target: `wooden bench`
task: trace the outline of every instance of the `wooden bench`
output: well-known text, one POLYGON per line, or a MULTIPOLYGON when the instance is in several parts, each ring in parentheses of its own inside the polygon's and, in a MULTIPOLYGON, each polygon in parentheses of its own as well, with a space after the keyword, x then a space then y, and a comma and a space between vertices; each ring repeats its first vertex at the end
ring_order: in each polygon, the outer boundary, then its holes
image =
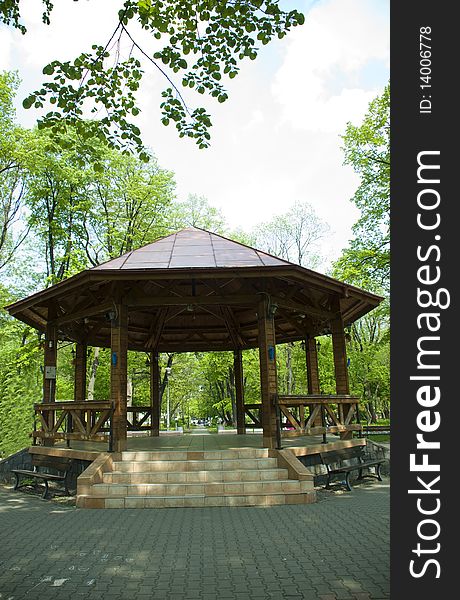
POLYGON ((21 479, 39 479, 44 481, 45 489, 42 498, 46 498, 49 490, 48 482, 63 482, 66 494, 69 495, 67 483, 67 477, 72 465, 72 460, 68 458, 45 455, 32 454, 32 465, 35 470, 16 469, 12 469, 12 473, 14 474, 16 479, 14 489, 16 490, 26 484, 20 484, 21 479), (48 469, 52 469, 58 472, 58 474, 50 473, 48 469))
POLYGON ((366 455, 365 446, 359 445, 332 451, 320 453, 321 463, 327 467, 327 481, 326 488, 329 488, 332 478, 337 475, 345 475, 345 483, 346 487, 349 491, 353 490, 350 484, 350 474, 354 471, 359 471, 358 480, 360 480, 367 476, 375 477, 382 482, 381 473, 381 465, 387 460, 383 457, 366 455), (373 466, 377 472, 374 474, 363 474, 363 470, 373 466), (349 464, 343 464, 345 460, 349 464))

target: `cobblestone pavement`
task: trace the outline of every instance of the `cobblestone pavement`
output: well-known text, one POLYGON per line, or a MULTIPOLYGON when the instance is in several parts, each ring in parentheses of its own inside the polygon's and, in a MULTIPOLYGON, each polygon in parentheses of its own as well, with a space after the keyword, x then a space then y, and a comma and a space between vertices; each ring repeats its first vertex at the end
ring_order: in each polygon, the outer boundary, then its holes
POLYGON ((258 507, 121 510, 78 510, 29 495, 0 488, 0 600, 7 600, 66 600, 77 598, 92 600, 217 600, 278 600, 296 598, 311 600, 373 600, 389 598, 389 482, 374 482, 358 486, 351 493, 335 494, 321 493, 321 501, 313 505, 292 505, 263 508, 258 507))

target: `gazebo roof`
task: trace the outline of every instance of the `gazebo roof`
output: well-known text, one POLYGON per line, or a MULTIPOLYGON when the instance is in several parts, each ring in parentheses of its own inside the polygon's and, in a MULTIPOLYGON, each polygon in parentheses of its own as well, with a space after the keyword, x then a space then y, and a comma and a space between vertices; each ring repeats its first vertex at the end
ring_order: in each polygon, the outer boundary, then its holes
POLYGON ((340 315, 346 326, 371 310, 381 302, 381 297, 202 229, 188 228, 85 271, 7 307, 10 314, 43 332, 49 322, 57 326, 59 338, 105 347, 110 347, 111 328, 109 315, 117 304, 127 304, 129 316, 129 348, 138 351, 183 352, 258 347, 257 308, 262 297, 269 298, 276 311, 275 320, 276 339, 278 343, 301 340, 307 337, 329 332, 331 320, 340 315))
POLYGON ((113 269, 120 270, 143 269, 207 268, 257 267, 272 266, 285 266, 291 263, 224 237, 195 227, 191 227, 167 236, 147 245, 104 263, 94 267, 94 270, 102 270, 113 269))

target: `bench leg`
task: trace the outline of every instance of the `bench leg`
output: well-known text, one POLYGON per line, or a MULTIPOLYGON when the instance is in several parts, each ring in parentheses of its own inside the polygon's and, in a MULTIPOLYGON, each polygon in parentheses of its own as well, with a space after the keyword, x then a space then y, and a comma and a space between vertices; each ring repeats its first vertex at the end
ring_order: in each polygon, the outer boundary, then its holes
POLYGON ((356 479, 360 480, 364 479, 363 470, 364 469, 360 469, 359 471, 358 478, 356 479))
POLYGON ((19 484, 20 478, 18 473, 14 473, 15 479, 14 491, 15 489, 16 491, 19 487, 19 484))
POLYGON ((330 488, 331 476, 329 472, 328 472, 327 476, 327 480, 326 484, 325 489, 329 489, 330 488))
POLYGON ((44 483, 45 485, 45 489, 42 495, 42 498, 45 499, 46 499, 49 490, 48 486, 48 482, 45 478, 44 483))
POLYGON ((381 472, 381 464, 378 464, 376 468, 377 479, 380 481, 382 481, 381 472))
POLYGON ((346 474, 346 480, 345 478, 346 487, 348 491, 352 491, 352 488, 350 484, 350 476, 351 472, 349 470, 346 474))

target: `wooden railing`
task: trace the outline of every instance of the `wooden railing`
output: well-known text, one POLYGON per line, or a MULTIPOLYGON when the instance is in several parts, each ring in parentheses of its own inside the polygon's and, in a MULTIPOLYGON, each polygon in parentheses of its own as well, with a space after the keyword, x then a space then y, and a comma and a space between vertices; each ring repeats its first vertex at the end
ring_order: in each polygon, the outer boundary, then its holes
MULTIPOLYGON (((341 433, 355 431, 362 432, 362 427, 360 423, 359 406, 359 397, 347 395, 330 395, 316 394, 314 395, 279 395, 276 402, 282 418, 281 427, 281 435, 319 435, 329 433, 341 433)), ((262 427, 261 417, 262 409, 262 404, 245 404, 245 414, 252 422, 246 424, 246 428, 262 427)))
POLYGON ((96 401, 74 402, 66 402, 41 403, 33 405, 35 410, 33 438, 35 444, 37 439, 58 441, 65 440, 69 446, 71 440, 98 442, 108 442, 110 451, 113 445, 112 416, 113 412, 113 403, 109 401, 96 401))
POLYGON ((151 424, 152 406, 131 406, 127 408, 127 431, 143 431, 151 429, 151 424))

